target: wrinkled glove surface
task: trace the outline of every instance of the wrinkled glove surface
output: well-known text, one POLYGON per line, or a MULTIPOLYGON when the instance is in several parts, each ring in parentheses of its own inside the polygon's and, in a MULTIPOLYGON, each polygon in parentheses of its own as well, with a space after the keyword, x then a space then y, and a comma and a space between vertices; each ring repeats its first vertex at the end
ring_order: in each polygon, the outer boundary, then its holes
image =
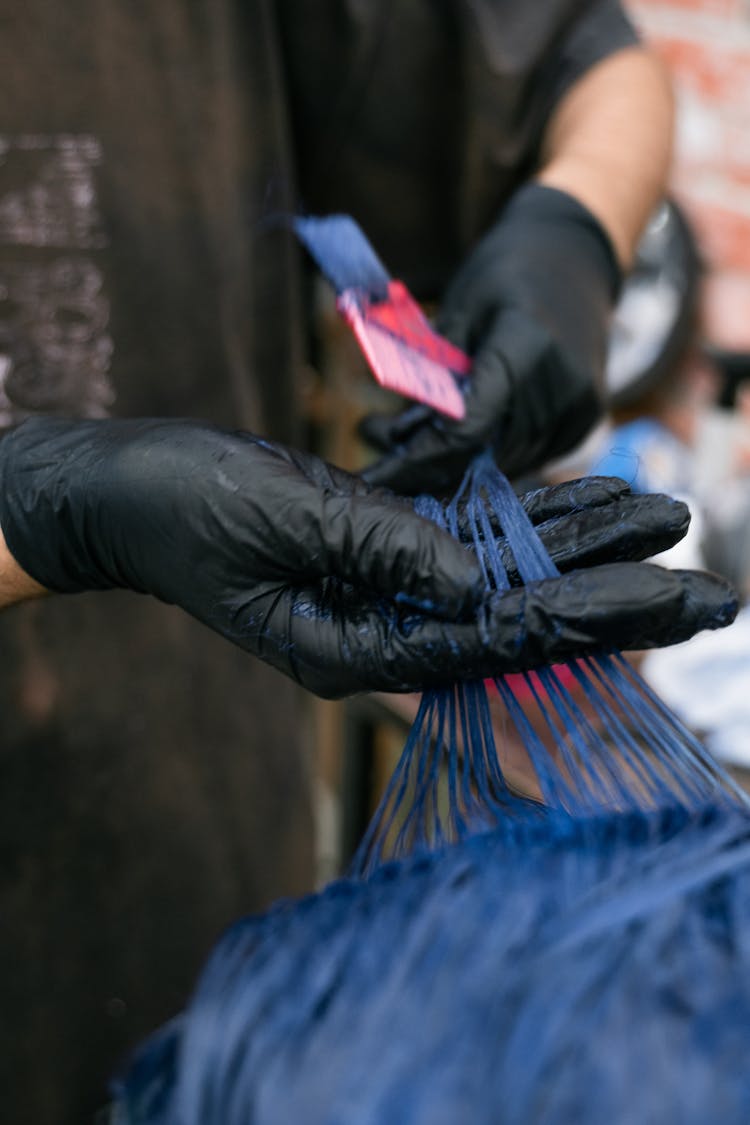
POLYGON ((602 376, 610 311, 621 277, 609 239, 595 218, 570 195, 534 183, 521 189, 459 270, 447 290, 436 325, 439 331, 474 359, 467 386, 465 419, 455 422, 423 407, 412 407, 395 416, 371 415, 362 422, 362 435, 385 456, 365 473, 368 480, 406 494, 442 492, 457 485, 469 461, 484 447, 491 446, 500 467, 509 476, 519 475, 573 448, 587 433, 600 413, 598 385, 602 376))
POLYGON ((699 629, 728 623, 737 608, 729 586, 712 576, 667 570, 630 561, 670 545, 683 535, 689 520, 684 506, 665 497, 632 497, 623 482, 596 478, 530 494, 523 503, 560 568, 606 563, 500 594, 487 595, 473 551, 418 515, 403 501, 313 457, 252 436, 181 420, 83 421, 34 418, 0 441, 0 524, 15 560, 42 585, 62 593, 124 586, 175 603, 219 633, 322 696, 335 697, 370 690, 411 690, 547 664, 588 649, 647 647, 684 639, 699 629))

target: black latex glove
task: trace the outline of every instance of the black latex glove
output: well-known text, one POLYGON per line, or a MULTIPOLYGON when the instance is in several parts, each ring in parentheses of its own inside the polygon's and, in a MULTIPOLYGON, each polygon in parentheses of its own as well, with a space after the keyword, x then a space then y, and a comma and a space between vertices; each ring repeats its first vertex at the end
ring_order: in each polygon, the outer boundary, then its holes
POLYGON ((406 494, 443 492, 457 485, 469 461, 481 449, 491 444, 498 464, 512 478, 572 449, 592 427, 600 411, 598 388, 604 363, 609 314, 621 277, 609 239, 595 218, 571 196, 535 183, 518 191, 498 223, 487 232, 450 284, 441 307, 437 329, 474 359, 466 397, 467 416, 457 423, 422 407, 412 407, 395 416, 370 415, 360 426, 364 437, 386 455, 364 474, 369 481, 406 494))
MULTIPOLYGON (((236 644, 262 658, 320 695, 334 697, 365 690, 410 690, 539 665, 593 648, 644 647, 684 639, 699 629, 728 623, 736 608, 728 586, 715 578, 628 562, 601 566, 498 595, 483 596, 479 567, 466 548, 420 517, 403 501, 317 459, 242 433, 228 433, 199 423, 161 420, 73 422, 40 418, 25 423, 0 441, 0 525, 16 561, 42 585, 62 593, 119 586, 150 593, 180 606, 236 644)), ((685 507, 665 498, 630 498, 622 482, 602 480, 527 497, 527 505, 560 562, 573 566, 578 559, 632 557, 678 540, 688 523, 685 507)))

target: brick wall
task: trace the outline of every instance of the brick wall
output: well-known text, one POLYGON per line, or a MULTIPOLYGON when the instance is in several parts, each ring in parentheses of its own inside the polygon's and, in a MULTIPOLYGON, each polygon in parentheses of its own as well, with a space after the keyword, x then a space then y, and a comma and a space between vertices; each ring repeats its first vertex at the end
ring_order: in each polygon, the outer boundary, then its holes
POLYGON ((672 74, 677 101, 677 128, 675 161, 672 179, 674 195, 683 204, 696 229, 710 271, 707 287, 707 331, 715 343, 750 350, 750 0, 626 0, 626 6, 639 28, 663 58, 672 74))

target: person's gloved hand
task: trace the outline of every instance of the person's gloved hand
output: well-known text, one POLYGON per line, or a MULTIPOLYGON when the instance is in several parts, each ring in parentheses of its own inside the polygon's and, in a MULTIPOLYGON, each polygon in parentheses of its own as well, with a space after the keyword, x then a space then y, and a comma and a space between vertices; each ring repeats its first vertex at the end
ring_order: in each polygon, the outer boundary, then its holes
POLYGON ((595 423, 600 410, 598 389, 604 362, 609 315, 621 276, 608 236, 590 212, 568 194, 535 183, 521 189, 512 199, 498 222, 484 236, 447 288, 436 328, 473 358, 473 368, 467 382, 465 419, 455 422, 423 407, 412 407, 394 416, 373 415, 362 420, 361 434, 385 456, 364 473, 369 482, 407 494, 441 492, 456 485, 471 458, 489 444, 506 476, 518 475, 573 448, 595 423))
MULTIPOLYGON (((479 566, 465 546, 414 513, 409 504, 317 459, 243 433, 230 433, 197 422, 154 420, 65 422, 54 418, 30 420, 0 441, 0 525, 15 561, 43 586, 61 593, 122 586, 175 603, 236 644, 262 658, 319 695, 334 697, 369 690, 412 690, 537 666, 594 648, 640 648, 684 639, 699 629, 728 623, 736 608, 730 588, 717 578, 629 562, 614 562, 500 594, 484 595, 479 566)), ((596 480, 531 495, 525 504, 560 564, 638 557, 673 543, 683 535, 688 519, 685 506, 663 497, 630 497, 622 482, 596 480)))

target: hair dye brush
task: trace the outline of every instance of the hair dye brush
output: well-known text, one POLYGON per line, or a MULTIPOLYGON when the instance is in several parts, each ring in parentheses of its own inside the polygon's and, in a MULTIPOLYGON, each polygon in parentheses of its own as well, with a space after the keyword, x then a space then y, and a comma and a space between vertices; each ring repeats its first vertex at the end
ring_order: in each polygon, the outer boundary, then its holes
POLYGON ((459 380, 470 372, 470 361, 466 354, 436 333, 404 284, 391 278, 361 229, 351 217, 343 214, 321 218, 307 217, 294 219, 295 231, 323 273, 335 288, 338 309, 350 326, 378 382, 385 387, 456 420, 465 417, 465 403, 459 380))

